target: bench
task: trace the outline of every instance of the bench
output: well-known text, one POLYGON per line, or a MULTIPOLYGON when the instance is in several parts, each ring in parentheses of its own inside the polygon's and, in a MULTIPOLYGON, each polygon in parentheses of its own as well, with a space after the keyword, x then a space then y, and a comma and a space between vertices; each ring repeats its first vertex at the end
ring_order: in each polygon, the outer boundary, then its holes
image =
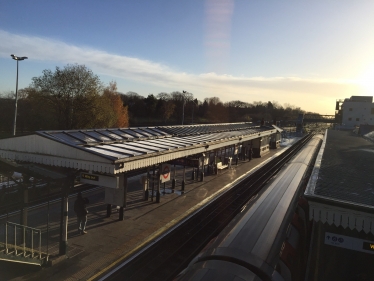
POLYGON ((217 163, 217 170, 220 170, 224 169, 228 167, 228 165, 223 165, 222 162, 218 162, 220 163, 217 163))

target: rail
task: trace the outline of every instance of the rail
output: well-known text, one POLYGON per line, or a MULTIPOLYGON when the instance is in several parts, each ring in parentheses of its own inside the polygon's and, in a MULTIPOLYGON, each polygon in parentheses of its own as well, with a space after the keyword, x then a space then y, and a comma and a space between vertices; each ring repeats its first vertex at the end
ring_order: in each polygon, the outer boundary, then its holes
POLYGON ((41 265, 48 261, 48 254, 42 252, 42 230, 18 224, 11 222, 5 222, 5 228, 4 243, 1 243, 0 245, 3 249, 0 250, 0 260, 6 260, 19 262, 24 263, 36 264, 41 265))
MULTIPOLYGON (((0 192, 0 219, 4 218, 11 214, 20 212, 24 204, 20 199, 20 196, 14 196, 18 200, 15 202, 11 200, 15 198, 2 197, 0 192)), ((45 194, 41 194, 36 197, 36 196, 30 198, 27 204, 29 209, 45 204, 49 201, 59 201, 61 198, 61 189, 59 188, 52 192, 46 191, 45 194)), ((78 184, 74 188, 70 190, 70 194, 75 194, 79 192, 83 192, 97 187, 91 184, 78 184)), ((17 195, 21 192, 19 187, 18 187, 12 191, 6 190, 3 194, 3 196, 8 195, 12 192, 17 195)))

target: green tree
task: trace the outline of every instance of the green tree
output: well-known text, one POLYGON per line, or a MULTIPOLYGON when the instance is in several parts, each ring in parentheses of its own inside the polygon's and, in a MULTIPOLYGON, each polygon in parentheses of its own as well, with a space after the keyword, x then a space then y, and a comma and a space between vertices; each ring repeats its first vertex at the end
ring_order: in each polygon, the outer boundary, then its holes
POLYGON ((177 91, 170 93, 171 99, 172 100, 175 106, 174 115, 175 119, 178 120, 178 124, 183 118, 183 111, 186 119, 186 109, 185 107, 188 102, 192 100, 193 100, 193 94, 186 91, 181 92, 177 91))
POLYGON ((56 67, 55 73, 50 70, 44 70, 42 76, 32 78, 31 88, 37 93, 38 99, 42 100, 44 105, 50 107, 53 112, 57 122, 58 129, 67 129, 90 128, 100 126, 110 125, 110 119, 105 116, 110 105, 107 103, 102 103, 100 94, 103 88, 99 77, 83 65, 68 65, 63 68, 56 67))
POLYGON ((49 103, 47 103, 44 96, 34 88, 29 87, 22 90, 27 93, 26 98, 20 100, 20 106, 19 113, 20 124, 22 124, 22 119, 24 119, 24 126, 25 130, 32 131, 43 130, 54 129, 58 128, 58 124, 55 112, 52 107, 48 106, 49 103), (26 106, 22 106, 23 103, 26 106))
POLYGON ((210 98, 206 98, 205 101, 206 102, 208 106, 208 110, 206 113, 206 118, 210 121, 214 123, 215 123, 229 122, 228 109, 223 104, 218 97, 212 97, 210 98))
POLYGON ((237 100, 235 101, 231 101, 227 103, 225 103, 225 106, 228 110, 229 118, 229 122, 247 122, 251 121, 250 113, 250 109, 254 106, 248 103, 237 100))
POLYGON ((158 101, 157 109, 159 117, 161 115, 165 124, 170 118, 173 114, 175 110, 175 106, 176 107, 172 99, 170 94, 162 92, 157 95, 158 101))
POLYGON ((15 103, 14 99, 6 97, 0 97, 0 131, 5 131, 10 137, 13 128, 14 116, 14 111, 15 103))
POLYGON ((131 122, 135 121, 135 123, 138 118, 141 118, 145 116, 145 106, 144 97, 134 92, 130 91, 123 95, 121 95, 121 99, 122 99, 124 105, 128 107, 129 120, 131 120, 131 122))
POLYGON ((145 107, 146 110, 145 114, 148 118, 149 120, 153 119, 153 121, 156 117, 156 111, 157 103, 158 103, 157 99, 153 94, 149 94, 147 98, 144 99, 145 107))

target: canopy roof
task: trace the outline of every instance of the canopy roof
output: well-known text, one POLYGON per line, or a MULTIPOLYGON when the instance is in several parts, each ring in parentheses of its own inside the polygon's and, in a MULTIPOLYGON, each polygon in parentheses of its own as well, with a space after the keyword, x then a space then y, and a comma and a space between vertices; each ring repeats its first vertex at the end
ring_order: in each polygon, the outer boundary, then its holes
POLYGON ((374 175, 373 171, 374 163, 374 147, 373 143, 365 139, 352 134, 351 132, 343 131, 328 130, 316 161, 316 163, 306 190, 305 195, 309 202, 310 210, 310 219, 317 221, 325 222, 346 228, 356 229, 359 231, 363 230, 367 233, 370 232, 374 234, 374 175))
POLYGON ((253 126, 252 123, 228 123, 222 124, 148 127, 81 130, 59 131, 37 131, 33 135, 9 138, 0 140, 0 157, 18 161, 78 169, 96 172, 115 174, 149 166, 192 155, 239 143, 264 136, 273 134, 278 132, 278 128, 253 126))

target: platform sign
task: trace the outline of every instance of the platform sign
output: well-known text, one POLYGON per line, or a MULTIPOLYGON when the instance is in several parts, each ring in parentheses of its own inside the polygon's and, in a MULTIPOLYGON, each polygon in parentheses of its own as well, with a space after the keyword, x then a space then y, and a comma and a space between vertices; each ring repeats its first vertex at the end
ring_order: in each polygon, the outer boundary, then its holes
POLYGON ((370 254, 374 254, 374 241, 370 241, 352 237, 326 232, 325 235, 325 244, 333 246, 347 249, 366 253, 370 254))
POLYGON ((184 158, 178 158, 180 159, 176 159, 169 161, 170 164, 177 165, 193 167, 198 167, 198 159, 184 158))
POLYGON ((161 168, 160 177, 161 182, 163 183, 170 180, 171 164, 165 163, 167 164, 162 164, 161 168))
POLYGON ((122 176, 123 178, 123 175, 116 175, 111 176, 105 175, 98 175, 85 173, 81 173, 80 176, 80 182, 83 183, 93 184, 99 186, 107 187, 117 189, 119 188, 119 178, 122 176))
POLYGON ((81 173, 81 179, 84 179, 94 181, 99 181, 99 176, 97 175, 89 174, 85 173, 81 173))

